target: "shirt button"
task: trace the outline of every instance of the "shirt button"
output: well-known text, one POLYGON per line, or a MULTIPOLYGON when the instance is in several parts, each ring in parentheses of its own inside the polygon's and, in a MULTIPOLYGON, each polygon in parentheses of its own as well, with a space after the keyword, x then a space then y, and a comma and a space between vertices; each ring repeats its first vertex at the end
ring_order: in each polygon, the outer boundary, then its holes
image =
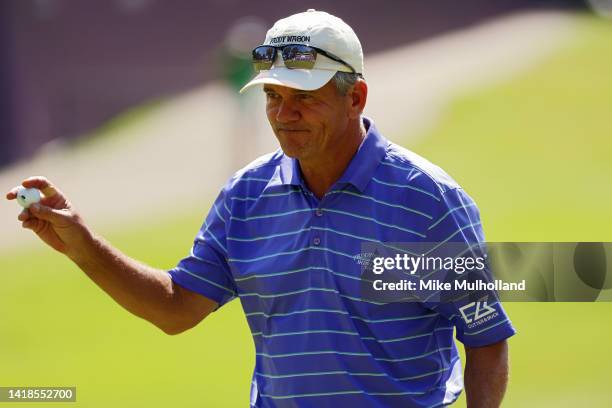
POLYGON ((319 237, 315 237, 313 240, 313 244, 316 246, 318 246, 320 244, 321 240, 319 237))
POLYGON ((321 209, 317 208, 315 212, 315 214, 318 218, 319 217, 323 216, 323 211, 321 209))

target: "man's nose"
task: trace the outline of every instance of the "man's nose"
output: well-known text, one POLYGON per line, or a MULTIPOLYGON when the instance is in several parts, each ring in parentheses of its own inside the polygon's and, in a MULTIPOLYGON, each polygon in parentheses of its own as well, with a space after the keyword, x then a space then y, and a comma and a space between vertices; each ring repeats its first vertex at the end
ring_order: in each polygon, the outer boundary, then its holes
POLYGON ((301 115, 299 111, 296 107, 295 104, 288 100, 284 100, 278 105, 278 109, 276 113, 276 118, 277 122, 282 123, 289 123, 294 121, 299 120, 301 115))

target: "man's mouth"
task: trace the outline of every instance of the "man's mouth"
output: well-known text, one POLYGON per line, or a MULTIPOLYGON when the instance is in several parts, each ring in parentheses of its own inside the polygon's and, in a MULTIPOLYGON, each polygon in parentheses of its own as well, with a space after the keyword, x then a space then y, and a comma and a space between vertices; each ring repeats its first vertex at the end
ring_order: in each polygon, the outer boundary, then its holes
POLYGON ((284 128, 278 128, 277 131, 282 132, 308 132, 308 130, 306 129, 302 129, 284 128))

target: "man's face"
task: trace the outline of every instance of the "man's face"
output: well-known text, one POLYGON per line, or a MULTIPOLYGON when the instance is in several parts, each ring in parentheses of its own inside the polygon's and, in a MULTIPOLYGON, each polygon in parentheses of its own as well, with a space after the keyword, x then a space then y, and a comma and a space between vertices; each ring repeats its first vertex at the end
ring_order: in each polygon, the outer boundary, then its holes
POLYGON ((285 154, 299 160, 316 160, 328 156, 338 149, 342 137, 347 129, 349 118, 350 97, 339 94, 334 82, 330 81, 323 87, 313 91, 304 91, 277 85, 264 84, 264 91, 266 95, 266 109, 269 122, 285 154))

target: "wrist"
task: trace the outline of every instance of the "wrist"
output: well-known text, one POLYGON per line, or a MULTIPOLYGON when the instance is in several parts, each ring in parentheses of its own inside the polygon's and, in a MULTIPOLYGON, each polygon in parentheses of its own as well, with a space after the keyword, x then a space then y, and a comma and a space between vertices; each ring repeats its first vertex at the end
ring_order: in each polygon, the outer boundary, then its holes
POLYGON ((85 264, 87 260, 92 258, 97 247, 99 247, 100 238, 91 230, 86 225, 81 225, 76 244, 68 246, 65 255, 74 262, 79 265, 85 264))

